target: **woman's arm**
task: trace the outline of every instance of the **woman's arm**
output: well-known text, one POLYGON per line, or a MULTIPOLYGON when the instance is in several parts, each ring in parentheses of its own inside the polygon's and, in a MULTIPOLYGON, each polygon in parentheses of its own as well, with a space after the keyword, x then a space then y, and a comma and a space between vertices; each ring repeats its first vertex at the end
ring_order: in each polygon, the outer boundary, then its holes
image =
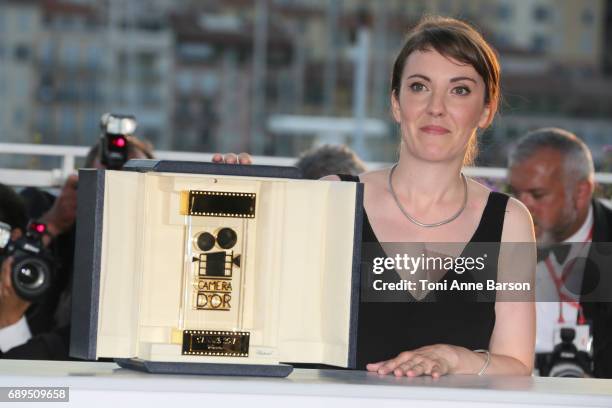
POLYGON ((496 322, 490 343, 490 351, 493 355, 490 366, 487 371, 491 374, 508 374, 529 375, 533 372, 536 324, 535 319, 535 306, 533 295, 535 291, 534 282, 536 262, 536 254, 535 239, 532 219, 526 207, 516 199, 511 198, 508 203, 501 244, 498 273, 498 281, 529 283, 532 291, 504 292, 498 294, 495 308, 496 314, 496 322))
MULTIPOLYGON (((495 308, 496 320, 489 347, 491 358, 485 374, 514 375, 531 375, 533 370, 535 341, 535 304, 533 300, 536 257, 535 240, 531 215, 521 202, 511 198, 507 205, 499 257, 497 278, 498 282, 530 283, 530 291, 498 291, 495 308)), ((454 370, 455 373, 470 374, 477 373, 484 364, 486 356, 463 349, 459 351, 458 363, 454 370)))

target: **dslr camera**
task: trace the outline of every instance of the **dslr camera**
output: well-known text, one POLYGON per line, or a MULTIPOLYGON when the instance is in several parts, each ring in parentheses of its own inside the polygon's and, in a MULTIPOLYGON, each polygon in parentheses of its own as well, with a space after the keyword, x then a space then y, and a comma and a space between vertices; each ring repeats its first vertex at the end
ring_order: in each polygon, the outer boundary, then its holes
POLYGON ((575 329, 570 327, 565 327, 560 330, 561 343, 556 345, 551 353, 541 353, 536 356, 536 366, 538 367, 540 376, 577 378, 588 377, 592 377, 593 372, 592 367, 592 359, 590 355, 587 351, 578 350, 574 343, 574 339, 576 335, 575 329))
POLYGON ((128 143, 127 136, 134 135, 137 126, 137 122, 134 116, 110 113, 106 113, 102 115, 100 122, 101 132, 100 161, 107 169, 114 170, 120 170, 128 159, 128 143))
POLYGON ((11 240, 11 226, 5 223, 0 222, 0 257, 1 261, 12 255, 14 259, 10 275, 13 287, 17 295, 22 299, 33 302, 38 300, 46 294, 52 284, 54 272, 53 262, 49 252, 45 249, 42 243, 42 237, 46 231, 46 224, 31 221, 22 237, 16 240, 11 240))

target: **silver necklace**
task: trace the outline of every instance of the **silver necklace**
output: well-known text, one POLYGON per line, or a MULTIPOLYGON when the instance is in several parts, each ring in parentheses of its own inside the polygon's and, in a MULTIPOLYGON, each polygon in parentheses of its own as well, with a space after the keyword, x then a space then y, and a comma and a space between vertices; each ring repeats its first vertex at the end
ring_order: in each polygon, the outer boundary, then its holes
POLYGON ((462 205, 460 209, 453 215, 449 218, 435 223, 423 223, 417 220, 410 215, 404 208, 397 197, 392 185, 392 176, 398 164, 399 163, 395 163, 392 167, 389 173, 388 179, 388 183, 389 189, 394 200, 396 204, 404 216, 411 222, 419 226, 428 228, 441 226, 442 225, 447 224, 459 217, 466 207, 468 195, 467 186, 467 180, 465 176, 461 173, 462 178, 464 187, 464 197, 462 205))

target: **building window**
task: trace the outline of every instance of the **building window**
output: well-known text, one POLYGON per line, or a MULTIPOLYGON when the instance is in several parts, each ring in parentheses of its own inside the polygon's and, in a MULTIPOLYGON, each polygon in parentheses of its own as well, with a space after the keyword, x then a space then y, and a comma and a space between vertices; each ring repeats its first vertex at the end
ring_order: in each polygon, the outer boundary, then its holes
POLYGON ((23 44, 22 44, 15 46, 14 52, 14 56, 17 61, 25 61, 29 59, 30 54, 30 50, 28 46, 23 44))
POLYGON ((497 46, 502 47, 507 47, 511 45, 512 45, 512 40, 510 35, 506 33, 498 33, 495 35, 495 39, 497 43, 497 46))
POLYGON ((539 5, 535 7, 533 12, 534 20, 540 22, 545 22, 550 20, 551 18, 551 12, 550 8, 542 5, 539 5))
POLYGON ((512 19, 514 13, 512 12, 514 11, 511 4, 500 4, 497 9, 497 16, 499 20, 504 21, 508 21, 512 19))
POLYGON ((549 48, 550 44, 550 40, 546 36, 539 34, 537 34, 533 36, 532 41, 532 50, 536 52, 544 52, 549 48))

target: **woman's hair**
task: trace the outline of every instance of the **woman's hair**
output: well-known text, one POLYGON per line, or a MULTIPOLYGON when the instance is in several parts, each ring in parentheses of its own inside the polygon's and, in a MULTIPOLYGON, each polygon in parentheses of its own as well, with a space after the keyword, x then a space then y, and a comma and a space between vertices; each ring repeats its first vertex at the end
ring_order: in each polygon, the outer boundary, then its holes
MULTIPOLYGON (((408 34, 404 45, 394 63, 391 82, 391 91, 394 97, 399 98, 402 76, 407 58, 415 51, 435 50, 442 55, 472 66, 484 80, 486 90, 484 103, 490 107, 489 125, 497 110, 500 98, 500 65, 496 53, 477 30, 465 22, 452 18, 436 16, 429 16, 423 18, 408 34)), ((477 145, 475 140, 471 141, 466 154, 465 163, 472 163, 477 153, 477 145)))

